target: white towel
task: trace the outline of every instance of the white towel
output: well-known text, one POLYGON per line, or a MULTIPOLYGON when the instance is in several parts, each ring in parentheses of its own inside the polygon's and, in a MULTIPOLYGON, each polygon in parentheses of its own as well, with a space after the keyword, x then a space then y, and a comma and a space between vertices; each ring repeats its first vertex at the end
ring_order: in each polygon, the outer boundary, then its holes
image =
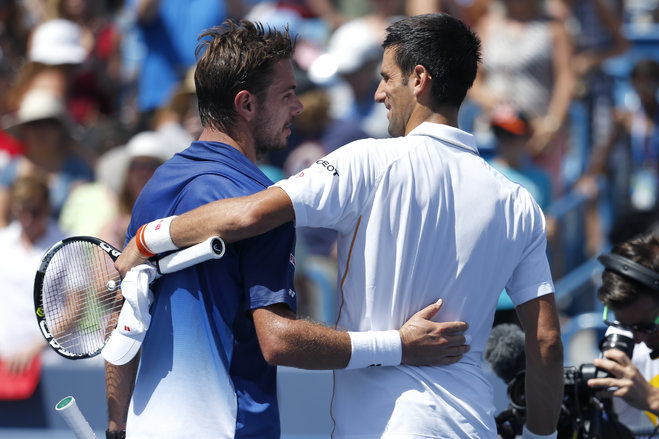
POLYGON ((121 284, 122 292, 125 301, 121 310, 116 328, 112 333, 102 352, 104 359, 112 364, 119 365, 125 364, 133 358, 139 350, 150 324, 151 318, 149 308, 153 301, 153 294, 150 288, 150 283, 158 277, 158 271, 152 263, 146 263, 131 269, 126 275, 121 284))

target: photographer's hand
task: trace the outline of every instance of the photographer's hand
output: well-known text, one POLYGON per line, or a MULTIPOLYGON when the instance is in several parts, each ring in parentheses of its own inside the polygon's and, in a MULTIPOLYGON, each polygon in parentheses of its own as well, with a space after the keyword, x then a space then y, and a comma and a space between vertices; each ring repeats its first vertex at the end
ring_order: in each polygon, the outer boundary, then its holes
POLYGON ((604 388, 608 389, 598 393, 599 397, 608 397, 613 396, 620 397, 630 405, 641 410, 646 410, 659 415, 659 389, 654 387, 646 381, 635 365, 631 361, 627 355, 621 351, 616 349, 610 349, 603 353, 604 358, 594 359, 593 364, 597 367, 610 373, 614 377, 604 378, 595 378, 588 380, 588 386, 592 388, 604 388))

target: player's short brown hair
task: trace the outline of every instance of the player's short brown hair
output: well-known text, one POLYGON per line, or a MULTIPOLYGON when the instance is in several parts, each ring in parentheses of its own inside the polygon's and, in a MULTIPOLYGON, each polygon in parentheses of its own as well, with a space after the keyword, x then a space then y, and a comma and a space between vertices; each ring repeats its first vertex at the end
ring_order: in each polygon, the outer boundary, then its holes
POLYGON ((291 38, 287 27, 281 31, 245 20, 237 21, 227 20, 220 26, 206 30, 200 35, 196 53, 198 60, 194 77, 201 121, 204 127, 211 126, 221 131, 230 133, 237 116, 234 107, 234 98, 241 90, 246 90, 259 96, 263 94, 271 82, 273 68, 276 63, 282 60, 291 58, 294 50, 294 42, 291 38))

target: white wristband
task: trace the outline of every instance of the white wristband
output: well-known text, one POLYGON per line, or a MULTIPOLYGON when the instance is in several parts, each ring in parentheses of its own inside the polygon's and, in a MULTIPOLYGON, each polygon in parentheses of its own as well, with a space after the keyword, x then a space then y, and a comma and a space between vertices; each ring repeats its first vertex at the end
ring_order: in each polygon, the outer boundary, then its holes
POLYGON ((541 435, 535 434, 531 432, 527 429, 526 425, 523 425, 522 439, 556 439, 557 437, 557 430, 552 433, 548 435, 541 435))
POLYGON ((362 368, 374 366, 395 366, 400 364, 402 359, 402 344, 398 330, 388 330, 386 331, 348 332, 351 339, 351 357, 346 369, 362 368))
POLYGON ((152 253, 157 254, 173 250, 177 250, 178 248, 173 242, 170 235, 170 227, 172 220, 177 216, 171 216, 166 218, 155 220, 145 225, 143 235, 143 243, 152 253))

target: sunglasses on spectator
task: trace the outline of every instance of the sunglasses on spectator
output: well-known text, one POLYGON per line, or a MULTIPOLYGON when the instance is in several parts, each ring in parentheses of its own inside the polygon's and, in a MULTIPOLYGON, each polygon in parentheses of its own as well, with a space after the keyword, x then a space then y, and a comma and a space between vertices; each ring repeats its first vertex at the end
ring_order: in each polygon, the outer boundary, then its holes
POLYGON ((659 329, 659 314, 655 319, 653 323, 649 323, 633 324, 629 325, 621 323, 615 320, 609 320, 609 313, 610 311, 608 306, 605 306, 603 312, 603 322, 608 326, 614 327, 622 330, 649 335, 656 333, 659 329))

